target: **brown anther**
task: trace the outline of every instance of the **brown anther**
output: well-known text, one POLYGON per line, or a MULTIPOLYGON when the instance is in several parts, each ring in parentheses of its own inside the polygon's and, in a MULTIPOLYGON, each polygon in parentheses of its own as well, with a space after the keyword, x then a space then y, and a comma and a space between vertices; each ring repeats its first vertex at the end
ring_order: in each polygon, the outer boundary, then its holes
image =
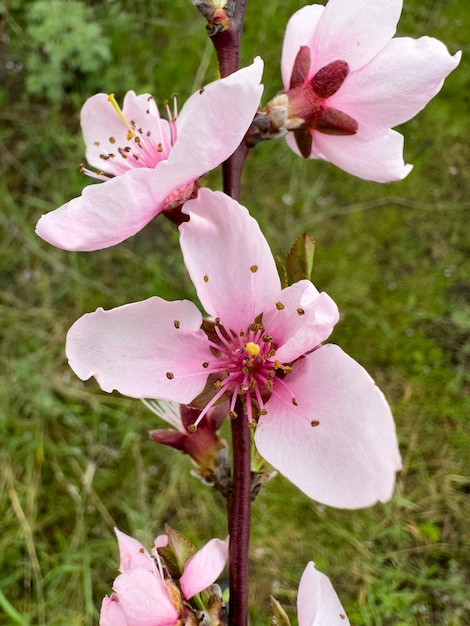
POLYGON ((238 417, 237 413, 234 411, 230 411, 229 413, 229 417, 232 419, 234 419, 238 417))
POLYGON ((266 343, 272 342, 272 336, 266 335, 262 337, 262 341, 266 343))
POLYGON ((174 374, 171 372, 166 372, 166 377, 170 380, 174 379, 174 374))
POLYGON ((192 424, 188 426, 188 431, 192 433, 196 432, 197 430, 197 426, 196 424, 192 424))
POLYGON ((312 427, 316 427, 321 423, 317 420, 313 420, 311 421, 311 425, 312 427))
POLYGON ((240 337, 243 337, 245 334, 243 330, 241 330, 239 334, 240 337))
POLYGON ((250 373, 250 371, 248 367, 246 366, 245 365, 242 369, 243 374, 245 375, 249 375, 250 373))
POLYGON ((275 369, 272 369, 268 371, 268 374, 271 378, 275 376, 276 374, 275 369))
POLYGON ((151 136, 151 132, 149 129, 146 133, 146 134, 149 138, 151 136))
POLYGON ((252 323, 249 328, 250 331, 255 332, 257 329, 257 325, 256 323, 252 323))
POLYGON ((209 276, 208 275, 204 275, 203 279, 206 284, 209 280, 209 276))
POLYGON ((220 318, 218 317, 217 316, 214 320, 214 324, 217 325, 221 324, 220 323, 220 318))
POLYGON ((199 90, 199 94, 201 95, 203 94, 205 90, 204 88, 200 88, 199 90))
POLYGON ((209 363, 208 362, 204 362, 202 365, 202 367, 207 369, 209 367, 209 363))
POLYGON ((268 412, 264 409, 262 409, 259 411, 259 415, 266 415, 267 413, 268 412))
POLYGON ((298 406, 298 403, 295 397, 292 397, 292 402, 294 406, 298 406))
POLYGON ((109 142, 112 144, 114 144, 116 140, 115 139, 114 137, 109 137, 109 142))
POLYGON ((99 141, 95 141, 94 144, 95 146, 99 146, 100 144, 100 142, 99 141))
POLYGON ((272 380, 268 380, 266 383, 266 388, 268 389, 272 389, 274 385, 273 381, 272 380))
POLYGON ((140 137, 138 136, 137 135, 134 139, 135 143, 139 145, 140 145, 141 141, 140 137))
POLYGON ((250 268, 250 270, 252 273, 256 273, 258 271, 258 267, 257 265, 253 265, 250 268))
POLYGON ((285 307, 282 302, 277 302, 276 304, 276 308, 279 310, 283 310, 285 307))
POLYGON ((297 312, 299 316, 301 316, 305 314, 305 313, 304 309, 303 309, 299 307, 298 309, 297 307, 297 312))
POLYGON ((139 552, 144 554, 145 553, 145 549, 143 547, 139 549, 139 552))
POLYGON ((174 320, 174 327, 177 329, 181 328, 180 327, 180 321, 178 320, 174 320))
POLYGON ((169 106, 169 103, 167 99, 166 98, 163 102, 163 107, 165 108, 169 106))
POLYGON ((276 350, 274 349, 272 349, 268 351, 265 356, 268 358, 272 358, 276 354, 276 350))
POLYGON ((255 390, 253 389, 257 386, 257 382, 256 379, 251 379, 250 384, 250 389, 253 390, 255 390))
POLYGON ((162 144, 160 142, 157 146, 157 150, 158 152, 162 152, 163 150, 162 144))

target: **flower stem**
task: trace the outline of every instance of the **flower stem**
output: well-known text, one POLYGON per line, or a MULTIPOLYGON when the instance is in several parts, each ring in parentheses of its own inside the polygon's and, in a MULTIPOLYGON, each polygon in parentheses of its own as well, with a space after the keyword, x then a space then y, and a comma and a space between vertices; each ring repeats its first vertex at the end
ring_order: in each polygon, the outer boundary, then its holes
MULTIPOLYGON (((251 438, 246 411, 239 399, 236 406, 237 417, 231 421, 233 458, 232 475, 232 488, 227 504, 228 527, 230 536, 229 553, 229 575, 230 589, 229 612, 229 626, 248 626, 248 565, 251 513, 251 438)), ((227 28, 213 34, 211 38, 217 55, 221 77, 226 77, 239 69, 239 51, 247 0, 235 0, 235 7, 227 28)), ((244 162, 248 153, 248 148, 244 140, 234 153, 222 166, 224 192, 238 201, 240 193, 240 180, 244 162)))
POLYGON ((251 513, 251 436, 246 413, 239 399, 236 408, 237 417, 231 420, 232 436, 233 461, 232 490, 227 502, 228 525, 230 537, 229 552, 229 573, 230 589, 229 612, 229 626, 248 626, 248 565, 251 513))
MULTIPOLYGON (((247 0, 235 0, 235 7, 227 28, 215 33, 211 37, 217 55, 220 72, 222 78, 226 77, 239 69, 239 59, 240 45, 247 0)), ((222 164, 223 178, 223 187, 226 194, 238 200, 240 195, 240 182, 241 174, 248 150, 243 141, 240 146, 229 159, 222 164)))

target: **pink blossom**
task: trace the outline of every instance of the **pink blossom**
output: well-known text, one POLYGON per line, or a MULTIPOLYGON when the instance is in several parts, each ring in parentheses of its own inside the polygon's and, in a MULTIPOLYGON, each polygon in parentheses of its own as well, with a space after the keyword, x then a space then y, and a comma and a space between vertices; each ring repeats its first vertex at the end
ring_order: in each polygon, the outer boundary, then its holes
POLYGON ((415 116, 440 90, 446 76, 459 64, 461 52, 451 56, 444 44, 434 38, 424 37, 416 40, 408 37, 393 38, 402 8, 402 0, 329 0, 325 7, 316 4, 303 7, 292 16, 287 25, 282 53, 281 70, 285 90, 268 105, 267 110, 277 127, 288 130, 287 143, 296 153, 305 157, 323 159, 360 178, 380 182, 399 180, 405 177, 413 167, 403 162, 403 136, 391 129, 415 116))
POLYGON ((301 578, 299 585, 297 601, 297 610, 299 626, 348 626, 350 623, 335 591, 328 577, 317 570, 313 562, 309 562, 306 567, 301 578))
MULTIPOLYGON (((155 549, 166 545, 168 541, 164 534, 156 539, 152 555, 135 539, 115 528, 120 550, 120 573, 114 581, 112 595, 104 598, 101 609, 100 626, 173 626, 179 622, 182 603, 178 589, 175 585, 164 577, 155 549)), ((216 581, 225 566, 228 554, 227 541, 213 539, 186 561, 179 583, 184 599, 188 600, 208 587, 216 581)))
POLYGON ((157 297, 105 311, 100 309, 79 319, 68 332, 66 351, 72 368, 83 381, 94 375, 103 390, 110 392, 115 389, 130 397, 157 398, 204 407, 195 424, 220 400, 229 398, 231 417, 236 417, 237 398, 243 402, 251 425, 256 426, 255 444, 263 457, 313 499, 334 506, 349 508, 362 507, 390 499, 400 461, 392 415, 383 395, 363 368, 334 344, 320 345, 330 334, 338 319, 337 306, 325 292, 319 293, 310 281, 304 279, 282 290, 272 253, 256 222, 244 207, 222 193, 202 189, 196 199, 186 202, 184 210, 191 219, 180 226, 180 240, 185 262, 201 303, 212 319, 204 321, 196 306, 188 301, 169 302, 157 297))
POLYGON ((67 250, 90 251, 112 246, 135 234, 162 211, 179 206, 187 199, 197 193, 197 179, 224 161, 235 151, 252 121, 258 107, 262 91, 260 83, 263 64, 258 57, 253 64, 207 86, 191 96, 178 115, 167 107, 169 121, 161 119, 155 101, 148 94, 137 96, 133 91, 127 92, 121 112, 113 96, 98 94, 86 101, 81 113, 81 122, 86 148, 87 161, 98 171, 83 168, 83 172, 103 182, 85 187, 81 196, 40 218, 36 230, 39 236, 53 245, 67 250))

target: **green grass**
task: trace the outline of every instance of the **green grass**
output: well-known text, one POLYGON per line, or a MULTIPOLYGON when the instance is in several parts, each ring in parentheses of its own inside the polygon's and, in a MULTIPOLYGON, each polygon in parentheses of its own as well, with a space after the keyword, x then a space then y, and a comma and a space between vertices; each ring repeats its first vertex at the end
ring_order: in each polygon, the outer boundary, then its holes
MULTIPOLYGON (((170 299, 195 296, 178 252, 176 234, 164 220, 156 220, 135 237, 114 248, 90 254, 66 253, 48 246, 33 234, 38 216, 78 194, 85 181, 75 168, 84 158, 77 117, 82 102, 97 89, 116 92, 120 99, 127 89, 153 92, 160 102, 176 90, 183 100, 193 89, 216 75, 215 57, 206 41, 205 26, 187 0, 170 3, 122 0, 88 3, 109 44, 113 61, 97 73, 77 73, 65 78, 59 101, 26 94, 25 58, 40 45, 31 40, 23 4, 17 0, 0 23, 1 56, 17 64, 12 70, 2 66, 0 96, 0 221, 0 368, 0 625, 96 625, 100 602, 115 574, 118 549, 111 529, 115 524, 148 544, 166 521, 199 542, 226 534, 222 500, 190 476, 190 461, 150 441, 147 432, 159 424, 139 402, 102 393, 94 382, 81 383, 68 368, 63 350, 65 332, 77 317, 99 306, 110 307, 157 294, 170 299)), ((357 512, 337 511, 310 501, 280 476, 268 483, 254 505, 251 557, 251 598, 253 625, 267 624, 267 599, 271 592, 293 613, 298 579, 310 558, 332 579, 353 624, 373 626, 463 626, 470 623, 470 555, 468 536, 470 478, 469 379, 470 350, 469 185, 470 146, 468 132, 470 65, 467 59, 470 18, 458 0, 408 1, 405 6, 399 34, 439 36, 453 52, 464 48, 464 59, 435 100, 417 118, 404 126, 406 160, 416 167, 404 182, 382 186, 357 180, 324 163, 300 161, 281 141, 258 146, 246 164, 242 200, 259 220, 276 254, 284 255, 297 235, 307 230, 317 241, 313 281, 336 300, 343 316, 332 338, 372 373, 393 405, 404 463, 393 502, 357 512)), ((245 63, 259 53, 265 60, 266 99, 280 88, 278 61, 285 21, 301 2, 269 3, 250 0, 243 51, 245 63)), ((206 177, 213 187, 221 186, 219 173, 206 177)))

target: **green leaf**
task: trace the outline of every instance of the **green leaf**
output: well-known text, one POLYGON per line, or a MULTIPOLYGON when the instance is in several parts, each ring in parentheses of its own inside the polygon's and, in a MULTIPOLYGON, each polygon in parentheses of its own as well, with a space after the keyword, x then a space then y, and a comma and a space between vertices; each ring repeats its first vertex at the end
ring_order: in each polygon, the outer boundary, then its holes
POLYGON ((286 256, 286 267, 289 285, 303 279, 311 280, 313 265, 315 242, 313 238, 305 233, 298 237, 288 254, 286 256))

